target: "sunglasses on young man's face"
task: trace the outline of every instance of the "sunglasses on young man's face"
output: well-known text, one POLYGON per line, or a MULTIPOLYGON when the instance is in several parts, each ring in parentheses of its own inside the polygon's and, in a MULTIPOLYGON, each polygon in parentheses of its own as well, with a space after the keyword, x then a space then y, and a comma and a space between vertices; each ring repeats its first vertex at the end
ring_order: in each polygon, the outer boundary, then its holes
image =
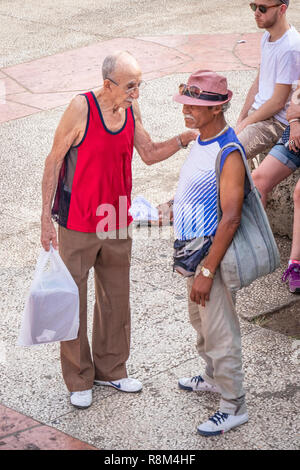
POLYGON ((273 5, 269 6, 265 5, 258 5, 255 3, 249 3, 250 7, 254 12, 258 9, 260 12, 261 13, 265 14, 268 10, 268 9, 280 6, 283 4, 281 3, 280 3, 273 5))

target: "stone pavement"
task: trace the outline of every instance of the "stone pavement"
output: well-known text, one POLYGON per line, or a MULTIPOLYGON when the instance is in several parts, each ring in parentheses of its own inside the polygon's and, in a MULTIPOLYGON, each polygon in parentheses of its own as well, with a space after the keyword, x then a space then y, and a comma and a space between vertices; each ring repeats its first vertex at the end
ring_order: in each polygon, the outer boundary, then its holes
MULTIPOLYGON (((249 319, 297 301, 280 282, 280 275, 289 255, 290 241, 278 238, 283 264, 274 274, 254 283, 238 295, 237 308, 241 321, 244 361, 245 383, 250 419, 249 423, 219 438, 205 439, 197 435, 195 427, 217 409, 218 399, 216 395, 184 393, 176 388, 179 376, 200 373, 203 365, 196 354, 194 332, 188 322, 184 282, 171 271, 172 230, 154 228, 149 238, 145 227, 135 233, 131 275, 132 345, 128 372, 144 381, 143 393, 133 396, 100 387, 95 389, 93 406, 83 412, 72 407, 60 373, 58 344, 52 344, 34 348, 18 348, 16 342, 23 306, 32 278, 39 247, 39 222, 41 206, 40 184, 44 160, 50 149, 54 131, 65 106, 74 94, 100 86, 101 59, 111 50, 124 49, 131 51, 141 63, 147 85, 140 101, 145 126, 157 142, 182 131, 184 127, 180 106, 171 101, 178 85, 196 68, 210 68, 226 75, 234 96, 228 115, 229 122, 234 125, 240 107, 258 66, 260 32, 256 30, 251 13, 243 0, 232 1, 229 8, 216 10, 216 2, 184 1, 129 2, 108 2, 78 1, 75 11, 72 0, 52 1, 51 8, 33 0, 25 3, 14 0, 0 2, 0 44, 6 43, 7 49, 0 71, 0 124, 2 181, 0 186, 2 223, 0 262, 1 293, 0 352, 0 445, 4 449, 42 448, 46 449, 200 449, 295 449, 299 447, 295 417, 298 409, 296 377, 298 361, 296 340, 249 323, 249 319), (114 23, 106 22, 115 12, 114 23)), ((181 150, 172 159, 147 168, 135 152, 133 166, 133 196, 141 194, 156 204, 172 197, 185 153, 181 150)), ((300 7, 292 4, 290 11, 293 24, 300 29, 300 7)), ((89 308, 92 313, 93 283, 89 280, 89 308)))
POLYGON ((94 447, 54 429, 53 427, 47 426, 1 405, 0 406, 0 414, 1 418, 0 429, 0 450, 46 450, 96 450, 94 447))
POLYGON ((101 42, 77 49, 34 60, 24 64, 15 65, 1 70, 0 78, 3 84, 2 91, 6 97, 6 103, 2 105, 0 122, 8 121, 67 104, 74 94, 98 87, 100 82, 99 71, 106 55, 116 50, 124 49, 129 51, 138 59, 143 71, 143 78, 147 81, 177 73, 190 73, 197 69, 200 64, 205 64, 206 68, 218 71, 249 70, 257 68, 259 61, 259 48, 261 33, 249 34, 181 35, 166 36, 129 38, 119 38, 101 42))

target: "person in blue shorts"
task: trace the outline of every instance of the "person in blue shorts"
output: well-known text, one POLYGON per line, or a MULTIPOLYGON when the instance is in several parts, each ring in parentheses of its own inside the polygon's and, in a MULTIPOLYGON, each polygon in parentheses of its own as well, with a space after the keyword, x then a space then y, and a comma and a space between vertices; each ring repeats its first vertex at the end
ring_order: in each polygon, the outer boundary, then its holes
MULTIPOLYGON (((287 117, 289 124, 289 139, 287 140, 283 136, 266 157, 259 166, 252 174, 254 182, 262 197, 262 203, 266 206, 268 193, 279 183, 300 168, 300 80, 299 85, 293 94, 291 102, 287 112, 287 117)), ((282 279, 284 282, 288 281, 290 293, 300 293, 300 181, 299 179, 293 193, 294 205, 293 240, 289 263, 287 268, 283 275, 282 279)))

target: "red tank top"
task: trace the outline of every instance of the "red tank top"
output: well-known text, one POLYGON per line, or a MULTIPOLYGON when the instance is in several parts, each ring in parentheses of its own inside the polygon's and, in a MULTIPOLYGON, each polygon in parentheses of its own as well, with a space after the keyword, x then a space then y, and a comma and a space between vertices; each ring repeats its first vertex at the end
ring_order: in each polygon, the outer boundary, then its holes
POLYGON ((52 210, 53 217, 58 223, 66 228, 82 232, 105 232, 126 227, 132 222, 132 217, 128 213, 131 203, 132 177, 132 160, 134 140, 134 129, 135 125, 132 107, 125 110, 125 121, 120 131, 112 132, 107 129, 97 100, 93 92, 84 93, 88 106, 87 122, 84 136, 79 144, 70 148, 66 155, 60 172, 56 194, 52 210))

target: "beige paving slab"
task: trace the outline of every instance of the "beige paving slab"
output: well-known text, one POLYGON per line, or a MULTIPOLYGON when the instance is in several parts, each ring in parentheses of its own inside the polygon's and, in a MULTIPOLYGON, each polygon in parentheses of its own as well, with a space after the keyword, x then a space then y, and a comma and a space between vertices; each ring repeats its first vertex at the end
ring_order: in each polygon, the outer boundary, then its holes
MULTIPOLYGON (((98 40, 108 39, 118 37, 128 37, 179 34, 204 34, 257 32, 254 16, 249 7, 248 3, 243 0, 233 0, 223 8, 219 0, 202 1, 194 0, 171 0, 167 2, 160 0, 149 2, 134 0, 129 3, 124 0, 98 0, 96 4, 94 0, 77 0, 75 4, 72 0, 55 0, 50 3, 33 0, 25 2, 21 0, 3 0, 0 5, 1 22, 0 41, 2 45, 3 66, 13 65, 48 55, 90 44, 98 40)), ((299 30, 300 24, 300 8, 298 2, 294 1, 290 5, 288 18, 299 30)))
MULTIPOLYGON (((32 248, 28 249, 31 242, 30 237, 23 237, 22 250, 14 252, 15 260, 10 255, 10 261, 6 266, 1 262, 1 284, 3 292, 0 305, 1 311, 1 329, 2 361, 0 370, 3 387, 1 393, 2 402, 37 419, 47 420, 66 413, 70 412, 69 398, 61 377, 59 355, 59 346, 56 344, 27 348, 15 346, 25 300, 32 280, 36 257, 32 248)), ((186 299, 182 299, 166 290, 157 288, 152 279, 149 284, 149 272, 144 272, 136 283, 132 282, 131 294, 132 316, 132 345, 129 369, 131 375, 146 379, 180 363, 183 358, 188 359, 195 357, 195 334, 188 320, 186 299)), ((93 281, 91 276, 89 283, 89 335, 91 330, 93 303, 93 281)), ((17 239, 10 239, 17 246, 17 239)))
MULTIPOLYGON (((4 244, 8 242, 8 238, 16 236, 20 237, 20 235, 27 234, 33 229, 40 227, 40 219, 35 212, 25 211, 24 212, 19 208, 15 211, 13 210, 9 211, 4 209, 0 214, 1 221, 0 240, 4 242, 4 244), (11 213, 17 213, 17 217, 11 215, 11 213)), ((18 238, 18 242, 21 240, 18 238)))
POLYGON ((18 93, 22 93, 25 91, 24 87, 23 87, 14 80, 9 77, 5 74, 1 72, 0 73, 0 98, 2 99, 2 103, 0 104, 3 104, 3 99, 4 99, 9 95, 13 93, 17 94, 18 93))
POLYGON ((3 71, 34 93, 61 92, 95 88, 102 82, 100 71, 105 56, 117 50, 126 49, 133 53, 142 66, 145 73, 158 70, 163 67, 177 65, 186 60, 186 56, 179 52, 170 50, 166 51, 164 47, 158 44, 148 42, 130 38, 116 38, 74 50, 69 51, 22 64, 3 69, 3 71))
POLYGON ((92 447, 48 426, 43 425, 37 421, 35 421, 30 418, 4 406, 0 404, 0 446, 1 450, 96 450, 92 447))
MULTIPOLYGON (((280 335, 262 331, 254 326, 253 331, 243 338, 245 377, 245 385, 250 418, 249 423, 219 437, 204 439, 196 433, 196 426, 214 412, 218 407, 219 398, 217 394, 185 392, 177 388, 177 381, 179 377, 199 372, 199 366, 204 365, 198 357, 183 361, 176 367, 170 368, 166 371, 155 375, 145 381, 143 392, 135 396, 112 391, 110 396, 97 400, 93 407, 83 412, 74 412, 55 420, 54 426, 80 439, 84 439, 97 447, 105 449, 223 449, 297 449, 299 444, 297 438, 297 425, 295 420, 297 391, 295 386, 296 368, 287 358, 284 371, 281 366, 281 355, 288 355, 291 351, 291 342, 280 335), (264 355, 269 355, 269 360, 262 364, 257 362, 257 358, 264 347, 264 355), (281 351, 275 347, 280 344, 281 351), (249 362, 256 361, 251 367, 249 362)), ((95 397, 102 394, 102 387, 94 391, 95 397)))
MULTIPOLYGON (((32 7, 32 2, 28 2, 31 4, 26 14, 22 12, 27 2, 18 5, 14 2, 8 6, 13 8, 13 12, 3 12, 3 2, 1 2, 0 9, 1 30, 0 55, 0 68, 6 67, 14 64, 28 62, 33 58, 46 56, 53 51, 57 52, 68 49, 85 45, 95 40, 95 36, 90 34, 89 31, 84 32, 77 28, 55 27, 48 21, 34 22, 32 15, 35 9, 41 11, 41 3, 36 7, 32 7)), ((47 9, 51 9, 51 5, 47 5, 47 9)), ((56 12, 51 12, 55 16, 56 12)))
POLYGON ((287 266, 289 258, 291 246, 291 242, 289 239, 285 238, 276 237, 281 256, 281 265, 275 272, 253 282, 250 286, 243 289, 237 294, 237 308, 241 316, 250 320, 251 319, 263 314, 280 308, 293 302, 297 301, 297 296, 289 292, 287 285, 282 283, 281 278, 283 273, 287 266))
MULTIPOLYGON (((35 419, 50 420, 62 414, 68 413, 72 408, 69 402, 69 395, 66 389, 61 376, 58 344, 51 344, 28 348, 23 348, 16 345, 24 304, 32 278, 36 258, 32 257, 32 262, 22 267, 2 269, 0 275, 3 293, 0 304, 1 318, 0 339, 0 372, 1 378, 0 399, 5 405, 27 414, 35 419)), ((149 377, 154 369, 155 373, 164 370, 181 359, 185 352, 193 357, 195 350, 189 348, 189 337, 192 332, 185 316, 181 317, 181 312, 177 312, 175 319, 171 294, 161 292, 158 296, 156 291, 149 288, 146 296, 142 290, 134 286, 131 293, 132 311, 132 345, 129 363, 129 373, 142 379, 149 377), (161 346, 161 334, 167 335, 168 341, 164 341, 165 347, 161 346), (176 353, 170 360, 169 353, 173 348, 176 342, 176 353), (158 361, 154 361, 153 348, 153 340, 156 344, 155 353, 158 361)), ((93 303, 93 280, 91 275, 89 283, 89 318, 88 322, 90 339, 91 334, 93 303)))
MULTIPOLYGON (((78 92, 54 93, 32 93, 28 92, 12 94, 7 94, 6 98, 10 103, 23 104, 42 110, 52 109, 62 105, 68 105, 74 96, 79 93, 80 89, 78 92)), ((86 90, 82 90, 83 93, 86 90)))
POLYGON ((18 103, 11 102, 7 100, 6 99, 4 104, 0 104, 0 106, 5 106, 5 114, 4 112, 0 114, 0 123, 12 120, 12 119, 16 119, 33 114, 34 114, 41 109, 39 109, 35 108, 18 103))

